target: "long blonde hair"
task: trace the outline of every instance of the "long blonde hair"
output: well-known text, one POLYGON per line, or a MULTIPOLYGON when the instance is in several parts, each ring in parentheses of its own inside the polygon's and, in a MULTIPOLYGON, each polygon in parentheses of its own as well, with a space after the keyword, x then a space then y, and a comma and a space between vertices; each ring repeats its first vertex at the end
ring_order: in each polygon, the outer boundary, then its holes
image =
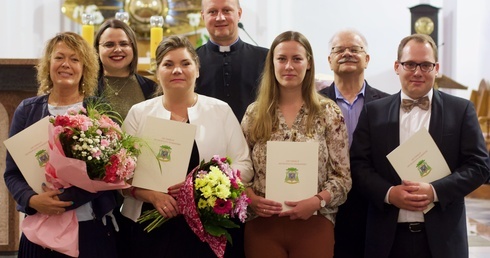
POLYGON ((83 65, 82 77, 79 83, 79 92, 84 96, 92 96, 95 92, 97 85, 97 79, 99 68, 98 58, 94 48, 85 41, 82 37, 75 33, 71 32, 65 32, 59 33, 56 36, 49 40, 44 50, 44 54, 40 60, 37 69, 37 79, 39 86, 37 94, 40 95, 48 94, 54 86, 50 76, 50 71, 51 57, 57 43, 61 42, 65 43, 68 47, 76 52, 79 56, 83 65))
POLYGON ((271 46, 267 56, 259 87, 257 98, 252 115, 250 117, 251 121, 249 131, 249 140, 252 142, 264 142, 270 139, 272 132, 276 130, 279 122, 276 108, 279 100, 279 90, 280 86, 275 76, 274 63, 274 53, 275 49, 280 43, 288 41, 295 41, 299 43, 305 48, 310 68, 306 73, 302 83, 302 95, 305 105, 308 110, 308 116, 306 122, 306 129, 307 133, 313 133, 314 123, 315 118, 321 109, 320 101, 324 98, 317 93, 315 85, 315 70, 313 54, 311 46, 305 36, 298 32, 292 31, 286 31, 277 36, 274 40, 271 46))

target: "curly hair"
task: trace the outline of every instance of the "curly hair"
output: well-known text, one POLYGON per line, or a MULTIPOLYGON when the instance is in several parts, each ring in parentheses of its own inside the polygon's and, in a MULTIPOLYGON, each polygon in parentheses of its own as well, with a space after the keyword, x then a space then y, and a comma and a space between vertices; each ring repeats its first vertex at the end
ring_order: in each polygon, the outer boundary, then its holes
POLYGON ((78 55, 83 65, 82 76, 79 85, 79 91, 84 97, 94 95, 97 85, 97 77, 99 69, 98 57, 93 47, 78 34, 71 32, 58 33, 58 34, 47 42, 44 51, 44 53, 37 66, 37 79, 39 86, 37 94, 40 95, 48 94, 54 86, 50 73, 51 59, 57 43, 62 42, 64 43, 78 55))

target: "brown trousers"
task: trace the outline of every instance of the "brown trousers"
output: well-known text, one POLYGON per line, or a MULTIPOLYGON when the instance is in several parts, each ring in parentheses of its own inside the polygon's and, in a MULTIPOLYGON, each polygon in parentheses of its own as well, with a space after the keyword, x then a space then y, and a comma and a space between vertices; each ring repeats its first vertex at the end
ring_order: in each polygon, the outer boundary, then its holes
POLYGON ((250 221, 245 224, 245 254, 247 258, 263 258, 267 257, 282 258, 302 258, 306 257, 311 258, 329 258, 333 257, 334 237, 333 223, 321 215, 315 215, 306 220, 290 220, 289 217, 281 217, 275 216, 267 218, 259 217, 250 221))

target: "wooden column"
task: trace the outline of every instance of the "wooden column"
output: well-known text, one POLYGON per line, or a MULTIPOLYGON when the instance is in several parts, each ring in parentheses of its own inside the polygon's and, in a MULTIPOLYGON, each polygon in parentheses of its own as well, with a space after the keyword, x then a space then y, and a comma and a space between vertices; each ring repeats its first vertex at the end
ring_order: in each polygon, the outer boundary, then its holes
POLYGON ((37 63, 37 59, 0 59, 0 154, 0 169, 2 176, 2 180, 0 180, 0 252, 14 252, 18 250, 18 246, 20 234, 19 229, 19 212, 16 211, 16 204, 6 188, 3 178, 3 174, 5 170, 6 149, 2 142, 8 137, 9 129, 15 109, 22 100, 29 97, 35 96, 37 91, 36 73, 35 66, 37 63))

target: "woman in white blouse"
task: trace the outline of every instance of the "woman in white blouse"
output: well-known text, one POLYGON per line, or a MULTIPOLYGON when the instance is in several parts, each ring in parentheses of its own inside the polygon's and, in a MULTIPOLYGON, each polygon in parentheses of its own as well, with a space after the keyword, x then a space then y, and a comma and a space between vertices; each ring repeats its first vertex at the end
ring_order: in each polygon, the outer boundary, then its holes
MULTIPOLYGON (((253 173, 247 145, 238 121, 228 104, 219 100, 194 93, 195 82, 199 74, 199 62, 198 57, 192 45, 185 37, 171 36, 163 40, 158 47, 156 55, 157 67, 156 75, 164 95, 134 105, 130 110, 123 124, 123 128, 130 134, 138 135, 141 131, 147 117, 152 116, 197 125, 196 136, 188 168, 189 172, 203 160, 208 161, 213 155, 228 156, 233 161, 232 167, 241 171, 242 178, 251 177, 253 173)), ((155 208, 164 216, 171 218, 160 227, 149 233, 142 231, 146 224, 136 224, 131 241, 131 257, 215 257, 209 246, 198 239, 187 224, 183 216, 179 215, 177 195, 183 183, 170 187, 166 193, 134 187, 126 196, 122 211, 123 215, 135 220, 141 215, 143 211, 155 208)), ((231 255, 235 252, 232 247, 227 245, 226 255, 231 255)))

